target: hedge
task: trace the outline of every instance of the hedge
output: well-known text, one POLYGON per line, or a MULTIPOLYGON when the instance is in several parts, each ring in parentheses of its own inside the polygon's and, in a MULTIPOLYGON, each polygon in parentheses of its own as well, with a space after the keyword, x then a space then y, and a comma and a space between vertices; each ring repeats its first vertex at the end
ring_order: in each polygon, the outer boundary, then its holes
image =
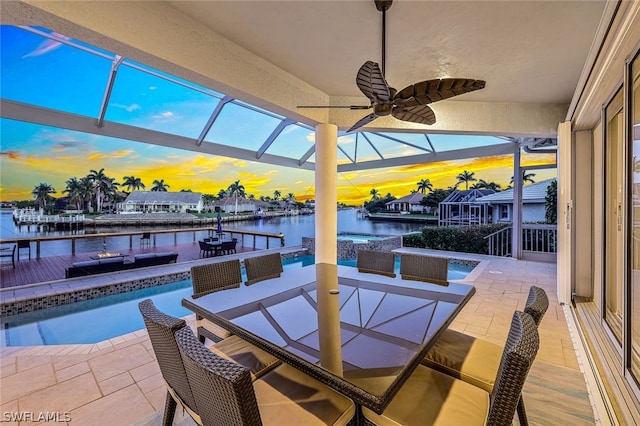
POLYGON ((507 226, 500 224, 490 224, 486 225, 477 225, 466 227, 438 227, 428 226, 424 227, 421 233, 411 234, 403 236, 403 246, 408 247, 412 247, 427 248, 439 250, 483 254, 488 254, 488 241, 485 237, 507 226))

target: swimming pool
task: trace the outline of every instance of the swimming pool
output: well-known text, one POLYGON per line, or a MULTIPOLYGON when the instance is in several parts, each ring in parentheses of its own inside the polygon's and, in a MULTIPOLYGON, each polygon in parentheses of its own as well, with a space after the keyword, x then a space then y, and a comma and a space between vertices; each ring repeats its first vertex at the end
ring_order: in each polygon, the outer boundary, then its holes
MULTIPOLYGON (((191 280, 184 280, 168 284, 104 297, 96 299, 0 318, 0 347, 11 346, 18 346, 95 343, 142 329, 144 324, 137 305, 144 299, 151 298, 159 309, 173 316, 182 317, 193 313, 181 306, 181 299, 192 294, 191 280)), ((299 268, 314 264, 314 256, 306 255, 283 260, 283 269, 299 268)), ((449 280, 463 279, 474 267, 449 263, 449 280)), ((345 260, 337 263, 347 266, 355 266, 356 260, 345 260)), ((399 271, 399 258, 396 258, 396 272, 399 271)), ((247 278, 243 268, 243 282, 247 278)))

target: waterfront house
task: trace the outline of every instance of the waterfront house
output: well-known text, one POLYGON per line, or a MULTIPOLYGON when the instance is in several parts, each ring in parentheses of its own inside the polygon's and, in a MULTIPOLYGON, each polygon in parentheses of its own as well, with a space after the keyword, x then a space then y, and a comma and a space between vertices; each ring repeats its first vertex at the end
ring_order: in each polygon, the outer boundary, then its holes
POLYGON ((416 192, 403 197, 386 203, 385 205, 387 211, 404 213, 402 212, 411 213, 423 213, 427 207, 420 204, 422 200, 425 196, 424 193, 416 192))
MULTIPOLYGON (((546 205, 545 199, 548 187, 554 179, 548 179, 543 181, 524 186, 522 189, 522 222, 536 223, 545 221, 546 205)), ((483 196, 476 199, 476 204, 486 204, 490 213, 488 223, 511 223, 513 219, 513 213, 514 189, 508 189, 506 190, 483 196)))
POLYGON ((250 212, 254 213, 261 208, 265 209, 269 204, 261 201, 251 200, 244 197, 236 196, 231 196, 229 197, 225 197, 212 203, 213 208, 219 207, 220 211, 230 213, 250 212))
POLYGON ((202 194, 195 192, 180 192, 158 191, 134 191, 129 194, 124 202, 118 204, 118 209, 120 214, 135 213, 153 213, 160 212, 183 213, 190 211, 198 212, 202 210, 203 206, 202 194))

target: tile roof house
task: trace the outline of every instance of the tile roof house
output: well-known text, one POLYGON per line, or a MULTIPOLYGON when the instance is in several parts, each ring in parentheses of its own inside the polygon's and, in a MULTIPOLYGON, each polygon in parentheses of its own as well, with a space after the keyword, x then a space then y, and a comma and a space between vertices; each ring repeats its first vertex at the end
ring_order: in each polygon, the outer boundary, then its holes
POLYGON ((129 194, 124 202, 118 204, 118 209, 121 214, 147 212, 171 212, 175 213, 180 212, 185 214, 187 210, 200 212, 203 208, 202 193, 192 192, 147 191, 134 191, 129 194))
MULTIPOLYGON (((556 179, 550 179, 524 186, 522 190, 522 222, 545 222, 545 208, 546 204, 545 199, 548 187, 556 179)), ((513 216, 513 189, 509 189, 476 199, 476 203, 484 204, 490 207, 489 210, 492 214, 490 223, 511 223, 513 216)))
POLYGON ((420 203, 425 196, 425 194, 417 192, 395 200, 386 203, 386 211, 405 212, 416 212, 420 213, 424 212, 426 207, 421 205, 420 203))

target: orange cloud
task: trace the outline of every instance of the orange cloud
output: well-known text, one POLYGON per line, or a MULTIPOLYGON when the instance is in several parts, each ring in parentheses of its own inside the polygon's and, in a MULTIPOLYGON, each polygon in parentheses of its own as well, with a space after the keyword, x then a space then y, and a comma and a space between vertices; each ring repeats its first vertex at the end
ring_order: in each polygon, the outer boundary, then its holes
POLYGON ((4 151, 0 152, 0 157, 6 157, 12 160, 19 160, 20 158, 21 157, 19 152, 14 150, 10 150, 8 151, 4 151))

